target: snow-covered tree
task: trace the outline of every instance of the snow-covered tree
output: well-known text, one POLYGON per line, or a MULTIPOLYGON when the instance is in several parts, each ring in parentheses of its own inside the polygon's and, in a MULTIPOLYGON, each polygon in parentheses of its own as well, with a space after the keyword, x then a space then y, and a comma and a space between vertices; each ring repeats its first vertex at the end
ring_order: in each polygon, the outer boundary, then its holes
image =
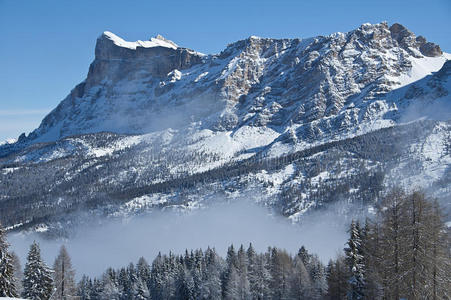
POLYGON ((236 268, 232 263, 229 267, 227 279, 224 288, 224 299, 231 300, 237 300, 242 299, 240 296, 240 276, 237 269, 236 268))
POLYGON ((145 258, 141 257, 141 259, 140 257, 136 266, 138 279, 139 277, 147 287, 150 283, 151 271, 150 266, 146 260, 145 258))
POLYGON ((212 249, 208 248, 205 253, 205 260, 206 268, 203 279, 201 289, 201 299, 221 299, 221 274, 222 270, 221 261, 219 257, 216 252, 212 249))
POLYGON ((0 223, 0 297, 17 297, 17 288, 15 283, 16 281, 14 274, 13 258, 12 257, 8 250, 9 245, 6 240, 6 233, 4 229, 0 223))
POLYGON ((248 259, 246 251, 244 249, 243 245, 241 245, 237 253, 238 271, 240 279, 239 282, 239 291, 240 299, 249 299, 251 294, 250 289, 250 287, 248 275, 248 259))
POLYGON ((35 242, 33 242, 28 253, 27 260, 24 271, 24 278, 23 283, 24 291, 23 296, 26 298, 35 300, 46 300, 50 298, 52 294, 53 290, 53 285, 52 272, 47 266, 44 262, 41 257, 39 245, 35 242))
POLYGON ((92 299, 91 296, 93 289, 93 285, 92 281, 88 276, 84 275, 83 275, 79 283, 77 288, 78 290, 78 294, 80 298, 80 300, 90 300, 92 299))
POLYGON ((353 221, 351 224, 349 232, 350 232, 350 237, 347 243, 347 248, 345 248, 346 260, 350 272, 349 285, 348 299, 354 300, 363 299, 364 297, 365 282, 364 275, 364 261, 362 253, 362 247, 360 233, 360 228, 359 223, 353 221))
MULTIPOLYGON (((110 268, 103 274, 101 284, 101 289, 94 281, 94 291, 98 298, 99 299, 105 300, 109 299, 114 300, 119 300, 121 295, 118 285, 118 281, 116 273, 113 269, 110 268)), ((92 297, 92 299, 97 299, 97 298, 92 297)))
POLYGON ((310 297, 310 293, 312 286, 311 279, 307 270, 300 256, 295 256, 293 263, 293 270, 290 282, 291 286, 290 288, 291 292, 290 294, 292 299, 306 299, 310 297))
POLYGON ((327 277, 326 270, 319 258, 316 254, 314 255, 310 255, 309 261, 307 265, 305 266, 310 275, 312 286, 309 298, 312 299, 323 299, 323 298, 327 291, 327 277))

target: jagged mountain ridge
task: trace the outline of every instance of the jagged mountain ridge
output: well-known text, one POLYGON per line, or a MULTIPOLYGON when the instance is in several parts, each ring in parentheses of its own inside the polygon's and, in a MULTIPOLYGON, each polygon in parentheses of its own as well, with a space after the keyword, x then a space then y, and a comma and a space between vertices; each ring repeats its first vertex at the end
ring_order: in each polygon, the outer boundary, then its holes
POLYGON ((322 186, 341 185, 350 187, 341 197, 377 199, 377 187, 361 186, 351 188, 361 173, 376 180, 380 185, 396 174, 402 174, 398 181, 406 183, 424 173, 429 173, 421 186, 436 187, 438 181, 444 181, 436 192, 440 196, 449 191, 449 149, 446 145, 450 135, 448 121, 451 110, 444 110, 439 118, 434 110, 428 112, 417 107, 440 107, 449 103, 449 55, 441 52, 440 47, 416 36, 401 25, 365 24, 350 32, 307 39, 269 39, 253 37, 231 44, 219 55, 204 55, 189 49, 182 48, 160 36, 149 41, 127 42, 108 32, 99 37, 96 47, 96 58, 90 67, 87 79, 79 85, 43 121, 40 127, 14 144, 1 146, 3 173, 0 206, 13 208, 20 201, 32 203, 14 217, 12 211, 1 216, 10 225, 30 222, 33 217, 56 220, 65 210, 94 209, 110 214, 133 213, 137 207, 152 209, 156 206, 192 207, 206 199, 216 198, 230 185, 230 198, 238 191, 245 194, 254 189, 270 196, 259 199, 270 206, 280 206, 282 213, 295 219, 310 209, 326 203, 327 196, 317 196, 322 186), (405 150, 394 151, 396 160, 386 163, 380 159, 370 159, 363 155, 368 149, 361 149, 354 154, 338 149, 334 142, 347 141, 372 131, 380 142, 383 127, 397 131, 398 124, 429 117, 433 124, 418 125, 423 136, 441 154, 429 157, 433 164, 424 160, 423 142, 401 134, 407 142, 401 147, 392 141, 386 143, 405 150), (275 166, 269 167, 271 159, 314 148, 319 145, 329 145, 324 152, 313 153, 302 161, 313 170, 290 160, 290 165, 276 160, 275 166), (244 170, 238 176, 223 170, 257 157, 265 168, 244 170), (207 172, 230 174, 230 180, 216 176, 216 182, 183 186, 192 176, 201 178, 207 172), (13 193, 7 186, 24 179, 41 182, 13 193), (315 155, 329 162, 332 156, 340 161, 340 168, 333 164, 318 168, 322 164, 315 155), (53 171, 51 179, 36 179, 36 172, 46 173, 50 165, 53 171), (172 183, 177 186, 154 189, 155 184, 168 185, 172 183), (210 196, 202 192, 206 187, 213 191, 210 196), (47 209, 30 211, 31 207, 41 206, 47 209), (45 213, 49 206, 58 212, 45 213), (409 156, 402 153, 410 147, 409 156), (267 184, 274 186, 269 194, 267 184), (171 188, 184 192, 170 192, 171 188))
POLYGON ((128 43, 110 33, 103 34, 96 42, 96 57, 91 66, 86 80, 75 88, 61 104, 44 119, 40 127, 25 139, 31 142, 50 141, 76 134, 109 131, 120 133, 142 133, 160 129, 188 126, 197 121, 204 122, 203 128, 219 130, 230 130, 246 125, 280 127, 284 130, 290 122, 305 124, 322 118, 337 115, 349 104, 356 104, 381 97, 388 91, 416 80, 415 76, 409 76, 409 72, 418 73, 419 78, 439 69, 447 59, 438 46, 425 41, 423 37, 417 37, 399 24, 390 27, 385 23, 373 25, 366 24, 346 34, 340 33, 303 40, 295 39, 276 40, 253 37, 231 44, 221 54, 206 56, 186 48, 161 46, 145 47, 139 46, 139 40, 135 49, 121 46, 121 42, 128 43), (169 109, 179 111, 178 106, 195 109, 182 110, 183 121, 177 120, 161 126, 149 122, 150 118, 169 109), (414 70, 418 61, 429 63, 426 70, 414 70))

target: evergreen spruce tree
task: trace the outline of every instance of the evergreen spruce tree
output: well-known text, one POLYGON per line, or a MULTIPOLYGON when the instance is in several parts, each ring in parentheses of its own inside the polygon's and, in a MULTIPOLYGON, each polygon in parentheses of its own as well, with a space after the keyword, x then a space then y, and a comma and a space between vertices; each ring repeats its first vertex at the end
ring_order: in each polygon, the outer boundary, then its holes
POLYGON ((100 279, 95 278, 92 283, 92 287, 90 295, 90 299, 94 300, 95 299, 102 299, 102 295, 104 288, 104 284, 103 280, 98 280, 100 279))
POLYGON ((350 232, 350 237, 347 243, 348 247, 346 249, 345 247, 346 261, 351 275, 349 279, 349 286, 348 299, 353 300, 364 299, 364 290, 365 286, 364 275, 364 262, 362 252, 362 248, 360 234, 360 228, 359 223, 353 221, 351 224, 349 232, 350 232))
POLYGON ((52 272, 43 261, 41 257, 39 245, 34 241, 30 248, 27 258, 27 262, 25 266, 24 273, 23 288, 24 286, 24 297, 30 299, 43 300, 47 300, 52 296, 53 290, 53 285, 52 272))
POLYGON ((83 275, 77 286, 78 294, 80 298, 80 300, 90 300, 92 299, 91 296, 93 288, 93 284, 91 279, 88 276, 84 275, 83 275))
POLYGON ((250 291, 252 299, 258 299, 259 297, 258 287, 259 277, 257 263, 257 254, 255 251, 254 247, 250 244, 247 250, 248 268, 248 274, 250 291))
POLYGON ((147 286, 141 278, 138 278, 136 285, 136 288, 135 299, 140 300, 142 300, 149 299, 150 295, 149 291, 147 286))
POLYGON ((151 279, 150 288, 151 298, 154 299, 162 299, 164 284, 165 286, 165 278, 164 271, 165 273, 164 267, 165 269, 164 261, 162 256, 161 253, 158 253, 157 257, 153 260, 151 270, 151 279))
POLYGON ((14 276, 13 258, 8 250, 9 245, 6 240, 6 233, 0 223, 0 297, 17 297, 17 288, 15 284, 16 280, 14 276))
POLYGON ((290 284, 290 288, 291 292, 290 293, 292 299, 307 299, 311 296, 309 292, 311 291, 312 287, 311 279, 307 270, 301 258, 297 255, 296 255, 293 262, 293 270, 290 284))
POLYGON ((248 275, 248 259, 246 251, 244 249, 243 245, 241 245, 237 253, 238 271, 240 280, 239 281, 239 291, 240 299, 249 299, 251 296, 249 280, 248 275))
POLYGON ((317 255, 310 255, 309 263, 306 267, 310 275, 312 283, 312 287, 310 297, 310 299, 323 299, 323 298, 327 291, 327 277, 326 270, 317 255))
POLYGON ((267 253, 258 255, 257 254, 254 270, 253 280, 255 285, 251 291, 253 299, 270 299, 272 296, 272 290, 270 289, 270 285, 272 281, 270 270, 270 255, 267 253))
POLYGON ((150 281, 151 271, 150 267, 148 263, 145 259, 146 258, 140 257, 142 258, 139 258, 137 265, 136 264, 138 278, 140 278, 147 287, 150 285, 150 281))
MULTIPOLYGON (((238 262, 236 253, 233 244, 232 244, 228 249, 226 257, 226 268, 222 276, 222 285, 223 297, 225 298, 226 294, 225 294, 228 287, 232 287, 233 286, 231 282, 231 277, 232 268, 235 273, 237 273, 233 276, 238 276, 237 270, 238 266, 238 262)), ((234 281, 237 278, 233 278, 234 281)))
POLYGON ((94 293, 97 294, 97 297, 92 297, 92 299, 100 299, 105 300, 109 299, 114 300, 120 300, 122 295, 120 290, 117 276, 115 271, 111 267, 102 275, 102 280, 94 283, 94 293))
POLYGON ((298 255, 301 259, 305 267, 306 266, 310 264, 310 255, 304 246, 301 246, 301 247, 298 252, 298 255))
POLYGON ((221 262, 219 257, 213 249, 208 248, 205 253, 205 265, 206 271, 203 276, 203 279, 200 294, 200 299, 221 299, 221 275, 222 269, 221 262))
POLYGON ((195 283, 192 275, 190 270, 183 266, 182 265, 179 273, 179 277, 177 281, 177 289, 176 293, 177 297, 175 298, 191 300, 197 299, 195 297, 196 292, 195 289, 195 283))
POLYGON ((193 278, 194 282, 194 290, 195 294, 194 295, 196 299, 200 298, 201 289, 206 269, 205 265, 205 261, 203 253, 204 252, 200 249, 199 249, 195 251, 194 260, 194 266, 191 271, 191 274, 193 278))
POLYGON ((235 266, 232 264, 229 266, 227 278, 224 289, 224 299, 229 300, 237 300, 242 299, 240 296, 240 277, 238 271, 235 266))
POLYGON ((120 299, 125 300, 130 299, 132 296, 132 284, 125 268, 121 268, 119 272, 118 279, 118 286, 120 294, 120 299))

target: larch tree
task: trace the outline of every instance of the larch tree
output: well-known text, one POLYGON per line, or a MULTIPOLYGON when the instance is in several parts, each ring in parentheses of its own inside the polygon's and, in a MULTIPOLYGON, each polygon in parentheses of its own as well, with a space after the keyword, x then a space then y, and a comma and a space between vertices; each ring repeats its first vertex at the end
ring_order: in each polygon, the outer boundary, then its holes
POLYGON ((17 293, 18 295, 22 294, 23 290, 22 282, 23 278, 23 273, 22 268, 19 257, 17 255, 15 252, 11 252, 12 262, 14 270, 15 285, 16 287, 17 293))
POLYGON ((395 189, 388 194, 383 200, 379 210, 381 226, 381 233, 384 246, 381 253, 383 259, 381 262, 381 271, 383 280, 382 284, 384 293, 383 297, 387 299, 399 299, 404 292, 402 278, 405 257, 406 239, 406 217, 405 215, 407 198, 405 192, 399 189, 395 189))
POLYGON ((451 253, 449 249, 451 249, 451 240, 448 235, 450 230, 445 227, 445 223, 437 200, 434 200, 432 204, 432 214, 429 220, 429 225, 428 238, 430 241, 431 246, 427 254, 427 258, 429 263, 429 276, 428 284, 430 287, 428 297, 433 300, 440 299, 451 299, 451 253))
POLYGON ((450 271, 450 240, 447 234, 447 230, 440 214, 438 203, 427 198, 423 193, 418 191, 407 194, 400 189, 396 189, 386 195, 380 204, 376 218, 373 223, 365 225, 365 233, 362 239, 366 274, 368 280, 371 284, 366 286, 365 296, 374 299, 447 299, 451 290, 450 271))
POLYGON ((295 256, 293 263, 293 270, 290 285, 291 283, 291 299, 305 299, 309 297, 309 292, 311 291, 312 287, 311 279, 307 270, 300 256, 295 256))
POLYGON ((336 259, 330 261, 327 267, 327 276, 328 290, 326 295, 327 299, 332 300, 339 300, 346 299, 349 286, 349 270, 346 263, 343 255, 339 255, 336 259))
POLYGON ((276 248, 272 248, 271 253, 270 267, 270 271, 272 279, 270 285, 273 293, 273 297, 277 299, 283 299, 288 298, 289 294, 289 286, 291 267, 291 258, 287 252, 276 248))
POLYGON ((381 262, 383 258, 381 254, 381 250, 384 246, 380 235, 380 224, 377 222, 372 222, 368 219, 366 219, 364 228, 362 230, 362 234, 361 238, 362 242, 362 247, 365 275, 365 287, 364 294, 367 299, 380 299, 382 296, 381 274, 377 271, 381 269, 381 262))
POLYGON ((66 248, 64 245, 62 245, 59 253, 55 260, 53 267, 54 273, 53 272, 54 285, 56 290, 53 299, 64 300, 70 299, 74 298, 76 294, 75 278, 75 272, 72 266, 71 260, 66 248))
POLYGON ((409 299, 423 299, 429 288, 427 281, 429 270, 428 266, 427 253, 432 248, 431 241, 428 236, 428 229, 432 211, 432 207, 426 199, 424 194, 416 191, 408 195, 406 200, 405 221, 403 225, 406 229, 405 234, 406 239, 405 246, 405 256, 403 260, 403 281, 406 285, 405 289, 405 295, 409 299))

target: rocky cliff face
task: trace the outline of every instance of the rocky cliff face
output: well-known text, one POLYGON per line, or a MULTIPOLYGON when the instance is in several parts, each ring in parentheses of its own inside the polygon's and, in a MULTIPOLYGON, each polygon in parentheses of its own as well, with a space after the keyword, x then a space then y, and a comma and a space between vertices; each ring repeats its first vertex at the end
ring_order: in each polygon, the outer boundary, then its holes
MULTIPOLYGON (((46 206, 57 207, 56 211, 79 205, 100 208, 119 203, 118 210, 134 211, 140 202, 145 207, 184 205, 189 206, 224 193, 218 186, 226 187, 232 192, 221 195, 228 198, 235 191, 261 195, 256 201, 279 207, 282 213, 295 219, 310 209, 323 205, 334 190, 344 198, 377 200, 382 186, 396 179, 399 184, 409 186, 412 179, 423 186, 436 187, 437 196, 443 197, 449 189, 450 151, 446 144, 450 135, 449 125, 450 55, 442 52, 439 46, 418 37, 400 24, 364 24, 353 31, 305 39, 276 39, 252 37, 231 44, 218 55, 205 55, 179 46, 159 36, 148 41, 127 42, 107 31, 97 39, 95 58, 85 81, 78 85, 42 122, 40 127, 14 144, 0 146, 1 188, 0 205, 12 207, 19 200, 44 209, 37 215, 47 219, 46 206), (23 180, 41 182, 17 192, 10 188, 23 180), (49 165, 53 170, 43 182, 34 177, 36 173, 47 174, 49 165), (371 180, 378 183, 377 187, 370 184, 371 180)), ((19 218, 24 223, 31 213, 25 204, 19 218)), ((18 221, 9 214, 2 217, 10 224, 18 221)))

